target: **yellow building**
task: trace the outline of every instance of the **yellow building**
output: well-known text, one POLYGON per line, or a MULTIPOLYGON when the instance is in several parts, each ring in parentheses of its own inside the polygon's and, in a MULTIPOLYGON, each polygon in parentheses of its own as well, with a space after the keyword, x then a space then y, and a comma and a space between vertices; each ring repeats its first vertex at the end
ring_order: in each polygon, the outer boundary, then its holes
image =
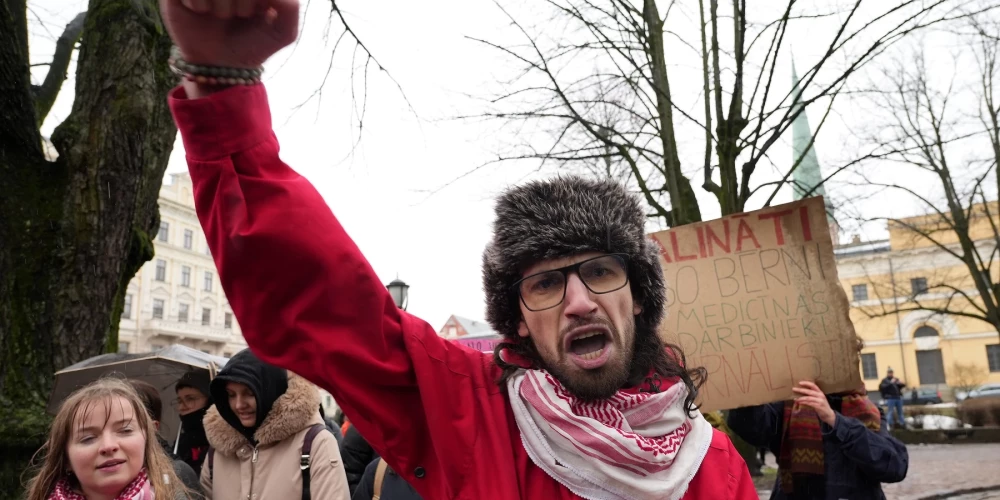
MULTIPOLYGON (((1000 382, 1000 335, 990 323, 954 313, 968 312, 976 314, 974 305, 982 302, 967 267, 948 251, 921 236, 911 228, 927 233, 948 249, 961 253, 956 236, 941 224, 936 214, 909 218, 889 224, 889 240, 869 242, 856 241, 836 248, 839 276, 852 305, 851 316, 857 331, 867 344, 862 356, 862 373, 868 391, 877 391, 879 381, 891 366, 896 376, 910 387, 936 387, 946 399, 954 387, 989 382, 1000 382), (952 313, 913 309, 918 305, 952 313)), ((979 205, 970 223, 971 231, 981 255, 997 264, 997 256, 993 253, 997 240, 985 211, 979 205)), ((989 209, 995 224, 1000 227, 996 202, 989 209)))

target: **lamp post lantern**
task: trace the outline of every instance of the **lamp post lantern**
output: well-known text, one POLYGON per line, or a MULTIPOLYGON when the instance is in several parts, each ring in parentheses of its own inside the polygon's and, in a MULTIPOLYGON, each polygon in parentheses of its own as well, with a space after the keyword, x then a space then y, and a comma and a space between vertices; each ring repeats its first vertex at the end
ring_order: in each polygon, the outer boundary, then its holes
POLYGON ((409 285, 397 278, 391 282, 386 286, 396 305, 401 309, 406 310, 408 303, 408 293, 409 285))

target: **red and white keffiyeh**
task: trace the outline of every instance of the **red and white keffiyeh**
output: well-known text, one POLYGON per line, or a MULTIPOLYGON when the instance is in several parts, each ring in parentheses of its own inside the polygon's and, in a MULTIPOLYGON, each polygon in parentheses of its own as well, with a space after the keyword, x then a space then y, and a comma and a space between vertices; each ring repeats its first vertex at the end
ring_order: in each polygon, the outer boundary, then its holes
MULTIPOLYGON (((137 477, 116 496, 114 500, 154 500, 155 496, 145 469, 141 469, 137 477)), ((52 493, 49 497, 49 500, 86 500, 86 498, 82 493, 75 491, 69 483, 68 479, 64 478, 58 481, 52 493)))
POLYGON ((685 384, 676 383, 656 394, 638 389, 620 391, 610 399, 596 402, 583 402, 576 399, 552 376, 544 370, 521 370, 508 381, 508 393, 525 448, 535 464, 580 497, 592 500, 677 500, 683 496, 705 457, 712 439, 712 427, 697 410, 690 418, 684 408, 684 400, 688 393, 685 384))

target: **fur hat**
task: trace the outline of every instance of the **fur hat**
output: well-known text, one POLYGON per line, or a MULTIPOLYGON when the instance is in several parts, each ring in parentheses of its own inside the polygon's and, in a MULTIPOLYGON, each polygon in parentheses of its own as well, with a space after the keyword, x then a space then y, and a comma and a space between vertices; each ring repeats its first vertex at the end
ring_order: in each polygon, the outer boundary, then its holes
POLYGON ((483 282, 487 303, 487 320, 498 333, 510 339, 516 339, 521 315, 517 293, 511 289, 526 267, 540 261, 594 251, 628 254, 628 274, 634 299, 641 305, 642 311, 636 318, 638 332, 657 328, 664 309, 664 281, 655 245, 645 234, 644 225, 646 218, 641 202, 620 184, 608 179, 595 180, 574 176, 565 176, 546 181, 536 181, 508 190, 496 202, 493 240, 488 244, 483 257, 483 282))

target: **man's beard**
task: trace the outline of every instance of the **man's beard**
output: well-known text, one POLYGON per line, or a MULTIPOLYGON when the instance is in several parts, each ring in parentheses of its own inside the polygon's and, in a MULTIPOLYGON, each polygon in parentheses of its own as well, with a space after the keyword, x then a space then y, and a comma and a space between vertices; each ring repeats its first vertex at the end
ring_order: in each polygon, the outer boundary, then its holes
POLYGON ((598 323, 607 328, 611 334, 608 341, 615 346, 615 355, 599 368, 586 370, 575 365, 561 348, 563 335, 560 335, 560 349, 558 353, 546 353, 539 351, 545 370, 552 374, 569 393, 583 401, 593 401, 607 399, 612 396, 628 382, 635 345, 635 321, 632 317, 623 331, 619 332, 610 321, 602 318, 595 318, 572 323, 565 331, 581 326, 598 323))

